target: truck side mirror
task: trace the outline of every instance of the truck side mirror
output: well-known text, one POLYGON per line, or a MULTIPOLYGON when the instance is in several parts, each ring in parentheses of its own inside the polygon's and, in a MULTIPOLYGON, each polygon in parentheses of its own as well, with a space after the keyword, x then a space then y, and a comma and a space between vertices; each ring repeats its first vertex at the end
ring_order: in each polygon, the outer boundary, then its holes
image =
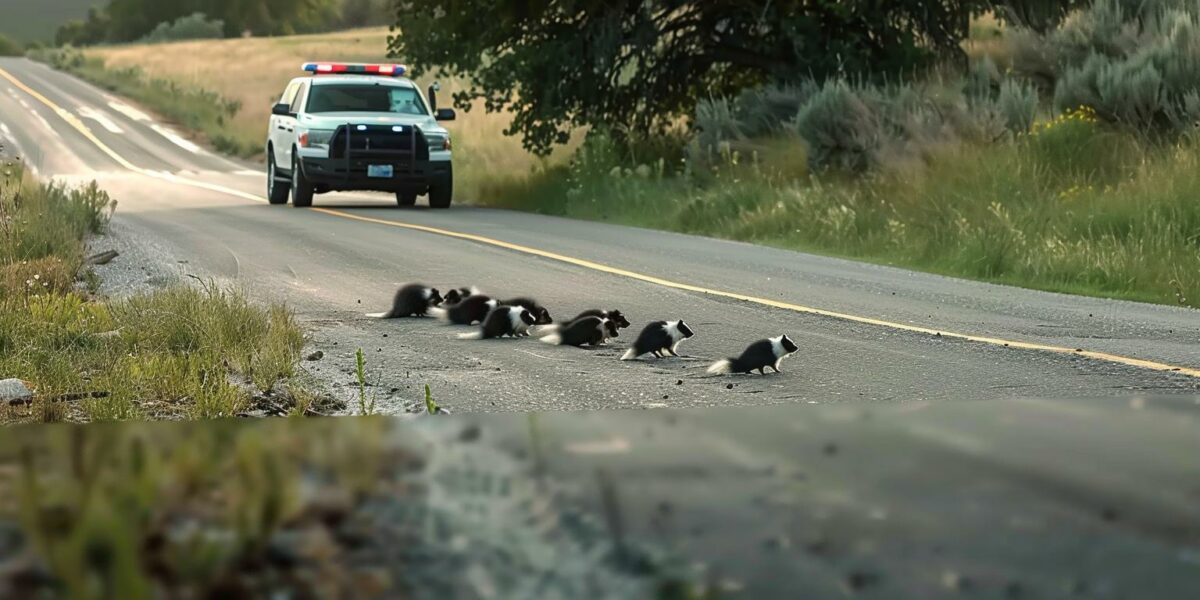
POLYGON ((437 102, 437 93, 440 89, 440 84, 435 81, 428 87, 428 98, 431 106, 431 110, 436 114, 438 113, 437 102))
POLYGON ((286 103, 278 103, 273 106, 272 110, 272 114, 278 116, 291 116, 290 104, 286 103))
POLYGON ((442 109, 437 109, 435 113, 435 119, 438 121, 454 121, 456 118, 456 113, 454 109, 450 108, 446 108, 442 109))

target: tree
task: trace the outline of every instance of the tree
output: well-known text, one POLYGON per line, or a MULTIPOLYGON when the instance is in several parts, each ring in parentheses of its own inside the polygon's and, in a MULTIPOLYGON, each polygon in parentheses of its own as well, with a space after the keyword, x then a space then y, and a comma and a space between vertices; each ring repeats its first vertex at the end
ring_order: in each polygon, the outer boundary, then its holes
POLYGON ((881 77, 917 70, 943 57, 961 55, 960 43, 968 33, 970 16, 988 5, 984 0, 628 0, 545 0, 538 2, 511 0, 399 0, 396 4, 396 31, 389 43, 390 54, 410 63, 415 74, 468 77, 473 83, 453 99, 463 111, 479 98, 490 111, 511 110, 515 116, 509 134, 521 134, 526 148, 544 154, 556 143, 565 142, 573 126, 586 125, 641 131, 663 128, 693 108, 698 98, 732 94, 747 86, 837 75, 881 77))

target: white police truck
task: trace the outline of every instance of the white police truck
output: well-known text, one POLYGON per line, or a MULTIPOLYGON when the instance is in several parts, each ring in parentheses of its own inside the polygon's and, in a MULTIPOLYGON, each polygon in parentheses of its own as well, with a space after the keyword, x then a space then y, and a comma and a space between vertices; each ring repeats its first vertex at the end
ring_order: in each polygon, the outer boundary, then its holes
POLYGON ((268 197, 271 204, 286 204, 290 196, 294 207, 311 207, 313 195, 333 191, 378 191, 394 193, 399 206, 414 205, 418 195, 427 194, 431 208, 448 208, 452 201, 453 189, 450 134, 437 122, 454 120, 454 110, 436 108, 436 84, 430 88, 428 100, 411 80, 404 78, 404 65, 378 64, 305 63, 301 68, 310 75, 293 78, 272 110, 266 144, 268 197))

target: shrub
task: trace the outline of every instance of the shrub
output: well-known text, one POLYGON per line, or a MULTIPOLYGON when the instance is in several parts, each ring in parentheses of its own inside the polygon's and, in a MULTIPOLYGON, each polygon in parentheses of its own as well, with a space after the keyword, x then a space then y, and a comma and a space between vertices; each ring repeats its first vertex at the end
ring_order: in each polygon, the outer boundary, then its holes
POLYGON ((19 56, 24 54, 24 49, 21 44, 2 34, 0 34, 0 56, 19 56))
POLYGON ((1006 128, 1013 133, 1024 133, 1029 131, 1032 127, 1037 114, 1039 97, 1036 90, 1032 85, 1009 79, 1001 84, 997 100, 999 111, 1003 117, 1006 128))
POLYGON ((210 21, 204 13, 199 12, 179 18, 172 22, 161 22, 148 34, 140 42, 147 43, 157 43, 173 41, 201 39, 218 39, 224 37, 224 22, 218 19, 210 21))
POLYGON ((809 161, 813 169, 838 168, 853 172, 864 171, 875 162, 877 152, 881 145, 882 134, 879 117, 845 81, 826 82, 801 108, 791 125, 809 147, 809 161))

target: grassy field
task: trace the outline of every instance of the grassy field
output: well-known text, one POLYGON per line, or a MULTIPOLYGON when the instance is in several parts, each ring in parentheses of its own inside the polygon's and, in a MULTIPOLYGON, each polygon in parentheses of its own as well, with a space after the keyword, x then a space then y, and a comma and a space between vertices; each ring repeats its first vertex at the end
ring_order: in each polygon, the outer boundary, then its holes
MULTIPOLYGON (((79 281, 88 279, 83 257, 85 236, 102 232, 116 203, 94 185, 73 190, 23 179, 19 168, 7 163, 0 180, 0 293, 0 375, 24 380, 35 393, 32 402, 19 404, 0 403, 0 423, 229 417, 249 408, 252 394, 288 388, 305 338, 290 312, 281 305, 260 306, 236 291, 209 286, 177 286, 113 301, 92 297, 79 281)), ((312 399, 297 387, 288 397, 312 399)))

